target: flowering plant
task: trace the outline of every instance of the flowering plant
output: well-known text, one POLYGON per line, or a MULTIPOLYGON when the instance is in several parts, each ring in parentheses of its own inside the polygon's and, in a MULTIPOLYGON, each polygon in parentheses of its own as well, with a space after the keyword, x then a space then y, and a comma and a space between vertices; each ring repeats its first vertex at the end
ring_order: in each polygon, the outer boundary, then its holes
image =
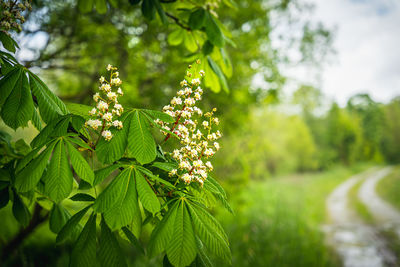
POLYGON ((7 174, 1 185, 2 208, 11 200, 13 215, 25 227, 41 214, 48 213, 50 230, 57 234, 56 243, 74 242, 71 257, 71 266, 95 266, 99 262, 107 266, 127 266, 120 248, 121 237, 145 252, 140 240, 143 225, 149 223, 154 226, 146 250, 150 258, 164 253, 164 262, 175 266, 202 265, 210 263, 206 251, 230 262, 230 252, 228 239, 221 225, 207 210, 213 201, 219 201, 231 212, 224 190, 210 175, 213 169, 211 158, 220 148, 218 141, 222 134, 216 128, 219 123, 215 108, 205 114, 196 104, 204 97, 200 82, 205 73, 200 68, 200 60, 190 65, 176 95, 161 111, 122 107, 118 99, 123 95, 122 82, 116 67, 107 65, 108 78, 101 76, 99 90, 93 95, 94 107, 82 105, 66 105, 50 91, 39 77, 17 63, 6 52, 1 60, 12 64, 7 73, 0 78, 0 90, 2 97, 0 102, 1 116, 5 124, 15 129, 26 125, 29 120, 40 132, 24 151, 15 150, 9 138, 2 138, 10 145, 12 153, 8 155, 0 162, 2 171, 7 174), (179 142, 179 147, 170 152, 164 152, 161 145, 175 137, 179 142), (152 128, 158 128, 164 136, 162 143, 157 145, 152 133, 152 128), (15 106, 15 99, 21 95, 25 96, 21 105, 15 106), (35 205, 32 216, 27 200, 35 205), (101 232, 99 237, 96 232, 99 217, 101 232), (82 231, 80 225, 81 220, 85 223, 82 231))

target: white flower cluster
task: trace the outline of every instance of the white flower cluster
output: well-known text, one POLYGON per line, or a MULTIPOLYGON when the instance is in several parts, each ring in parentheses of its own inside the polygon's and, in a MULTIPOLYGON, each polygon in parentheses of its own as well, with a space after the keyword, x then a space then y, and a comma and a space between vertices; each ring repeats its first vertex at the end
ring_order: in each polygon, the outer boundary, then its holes
MULTIPOLYGON (((220 124, 218 118, 214 117, 215 108, 210 112, 203 114, 202 110, 194 105, 200 100, 203 92, 200 86, 201 82, 197 75, 204 76, 204 71, 200 70, 197 74, 189 71, 193 68, 189 65, 188 77, 194 76, 190 83, 184 79, 180 84, 182 88, 178 91, 176 96, 172 98, 171 103, 163 108, 163 112, 175 118, 175 122, 169 124, 157 119, 155 122, 159 124, 165 137, 165 141, 171 137, 171 132, 178 137, 182 146, 178 149, 174 150, 171 155, 178 163, 179 168, 173 170, 168 174, 171 176, 177 176, 186 183, 197 182, 202 185, 207 177, 209 172, 213 170, 213 166, 209 160, 221 146, 216 140, 220 138, 221 134, 219 130, 213 132, 213 126, 220 124)), ((195 64, 200 64, 198 60, 195 64)))
POLYGON ((100 82, 99 91, 93 97, 94 101, 98 104, 93 109, 89 111, 89 114, 92 118, 86 121, 86 126, 90 127, 95 130, 101 129, 101 135, 105 140, 110 141, 113 136, 110 130, 109 131, 110 127, 114 127, 118 129, 122 129, 123 127, 122 121, 115 119, 122 115, 123 109, 122 105, 118 103, 118 97, 124 94, 122 90, 119 86, 123 83, 122 82, 119 77, 119 73, 116 67, 114 67, 109 64, 106 69, 110 72, 110 78, 108 82, 102 75, 99 80, 100 82), (116 92, 112 91, 116 88, 116 92))

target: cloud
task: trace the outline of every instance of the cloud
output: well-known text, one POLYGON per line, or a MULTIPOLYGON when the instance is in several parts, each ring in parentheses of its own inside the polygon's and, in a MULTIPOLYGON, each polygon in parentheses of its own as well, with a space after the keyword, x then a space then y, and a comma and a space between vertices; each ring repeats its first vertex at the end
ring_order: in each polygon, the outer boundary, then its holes
MULTIPOLYGON (((370 94, 377 101, 387 102, 395 96, 400 96, 400 2, 395 0, 337 0, 333 1, 319 0, 312 0, 316 7, 313 16, 313 20, 322 22, 330 28, 337 28, 335 39, 333 44, 337 54, 333 63, 325 67, 319 85, 327 96, 333 98, 341 104, 345 104, 348 98, 357 93, 365 92, 370 94)), ((287 72, 296 79, 305 82, 310 77, 304 76, 305 70, 293 68, 287 72)))

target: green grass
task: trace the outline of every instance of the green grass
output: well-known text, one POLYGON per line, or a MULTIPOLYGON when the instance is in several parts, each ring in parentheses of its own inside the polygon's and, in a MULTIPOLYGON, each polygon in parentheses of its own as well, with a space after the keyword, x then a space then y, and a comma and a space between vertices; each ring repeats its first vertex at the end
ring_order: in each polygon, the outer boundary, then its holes
POLYGON ((373 223, 374 221, 372 214, 371 214, 366 206, 362 203, 358 197, 358 192, 360 188, 364 181, 365 180, 361 180, 350 189, 348 197, 349 197, 349 203, 352 209, 354 209, 359 216, 366 222, 369 223, 373 223))
POLYGON ((253 182, 237 194, 230 198, 236 212, 236 216, 231 216, 221 211, 218 217, 222 222, 229 235, 233 258, 233 266, 342 266, 334 252, 325 245, 324 237, 320 229, 321 225, 326 221, 325 199, 334 188, 353 174, 360 172, 365 169, 367 165, 358 165, 351 168, 337 167, 327 172, 308 174, 292 175, 264 181, 253 182))
POLYGON ((382 198, 390 203, 397 208, 400 209, 400 166, 396 166, 391 173, 380 181, 377 186, 377 192, 382 198))

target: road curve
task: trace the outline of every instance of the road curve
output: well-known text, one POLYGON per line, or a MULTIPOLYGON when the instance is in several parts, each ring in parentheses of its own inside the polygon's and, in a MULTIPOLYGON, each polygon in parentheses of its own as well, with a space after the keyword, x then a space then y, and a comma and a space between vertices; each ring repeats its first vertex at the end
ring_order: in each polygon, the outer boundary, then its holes
POLYGON ((356 212, 352 210, 348 202, 348 196, 350 189, 360 181, 370 177, 374 177, 381 172, 375 168, 371 168, 363 173, 353 176, 338 186, 328 197, 326 203, 327 209, 331 222, 330 224, 325 226, 324 229, 327 235, 327 241, 336 251, 342 259, 344 267, 372 267, 395 266, 396 258, 386 247, 385 241, 380 238, 378 234, 379 231, 374 227, 366 224, 357 216, 356 212))
POLYGON ((376 185, 393 170, 390 166, 385 168, 380 170, 374 175, 368 176, 363 184, 362 184, 358 193, 358 197, 362 202, 368 209, 374 219, 382 228, 394 230, 400 238, 400 212, 390 204, 380 198, 376 192, 376 185))

